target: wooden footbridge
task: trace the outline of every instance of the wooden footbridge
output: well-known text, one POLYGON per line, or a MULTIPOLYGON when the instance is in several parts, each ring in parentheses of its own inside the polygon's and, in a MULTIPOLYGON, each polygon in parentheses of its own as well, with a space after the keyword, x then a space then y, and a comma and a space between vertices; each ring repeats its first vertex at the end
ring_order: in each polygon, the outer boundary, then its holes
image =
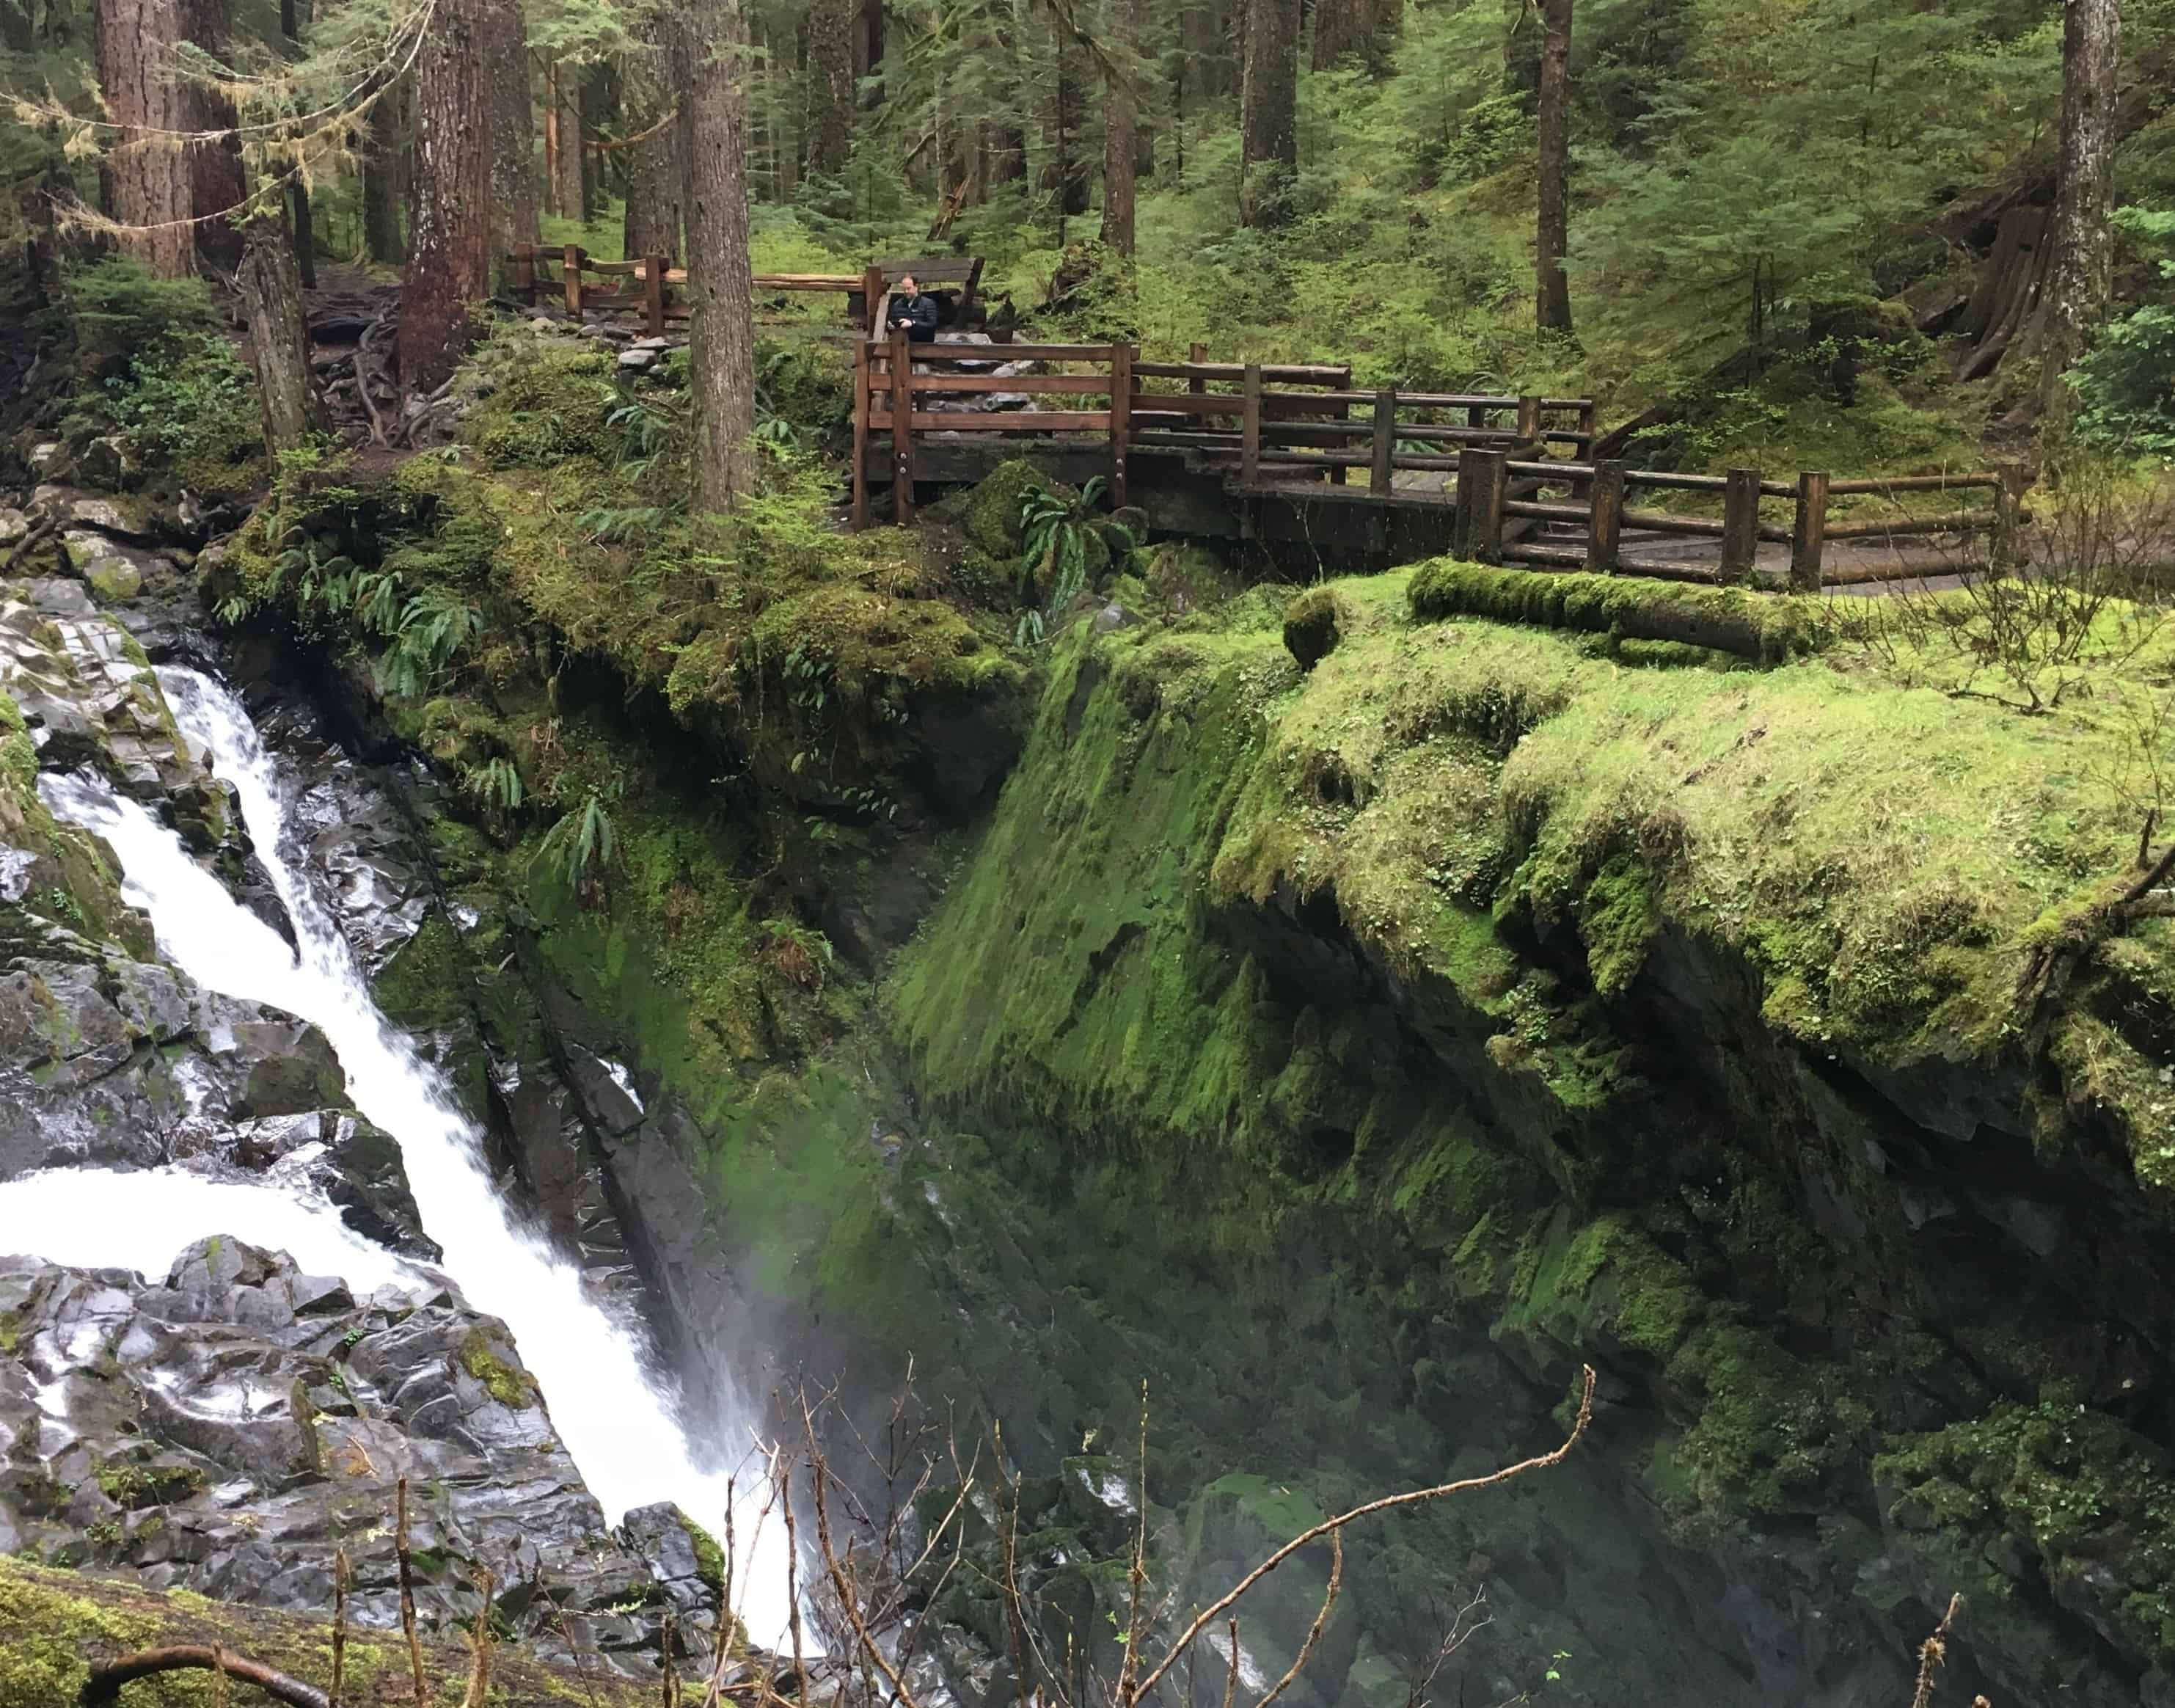
POLYGON ((1022 458, 1074 484, 1105 476, 1114 505, 1138 507, 1156 532, 1256 541, 1276 556, 1370 569, 1449 551, 1478 561, 1810 590, 1950 567, 1961 541, 1975 537, 2004 552, 2018 512, 2011 483, 1995 472, 1847 480, 1813 470, 1779 481, 1748 469, 1711 476, 1635 469, 1621 460, 1592 460, 1598 428, 1592 399, 1353 388, 1349 367, 1227 362, 1147 362, 1128 344, 913 344, 898 338, 855 341, 852 525, 865 528, 880 488, 894 523, 912 522, 919 490, 972 483, 1008 458, 1022 458), (1943 540, 1918 566, 1837 546, 1943 540), (1882 501, 1880 513, 1830 518, 1835 499, 1882 501), (1980 501, 1923 512, 1943 495, 1970 493, 1980 501), (1696 502, 1703 514, 1663 509, 1670 501, 1696 502))

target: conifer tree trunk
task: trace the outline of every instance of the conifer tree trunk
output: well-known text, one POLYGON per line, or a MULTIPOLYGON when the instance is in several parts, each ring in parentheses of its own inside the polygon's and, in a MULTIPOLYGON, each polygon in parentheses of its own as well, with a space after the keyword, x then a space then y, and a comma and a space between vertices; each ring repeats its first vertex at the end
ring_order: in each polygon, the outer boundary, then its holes
POLYGON ((702 510, 723 510, 752 489, 757 465, 751 441, 755 424, 752 293, 745 176, 745 33, 740 0, 682 0, 673 25, 685 35, 677 58, 686 179, 684 198, 691 312, 690 377, 695 400, 695 497, 702 510))
POLYGON ((1110 0, 1109 52, 1115 71, 1106 67, 1104 197, 1101 241, 1121 254, 1133 255, 1136 247, 1136 185, 1139 148, 1136 79, 1142 73, 1138 55, 1142 0, 1110 0))
MULTIPOLYGON (((609 135, 621 107, 621 89, 616 68, 609 62, 590 67, 578 86, 578 101, 583 134, 591 144, 609 135)), ((586 222, 599 219, 607 201, 616 155, 592 145, 585 145, 579 154, 583 185, 583 217, 586 222)))
POLYGON ((2120 16, 2118 0, 2065 0, 2061 155, 2045 305, 2041 396, 2043 407, 2061 415, 2067 394, 2063 376, 2104 310, 2112 288, 2112 243, 2107 216, 2113 155, 2115 147, 2120 16))
POLYGON ((470 311, 487 296, 490 279, 488 203, 490 165, 479 0, 438 0, 431 49, 419 57, 416 95, 416 195, 397 347, 402 381, 411 391, 431 388, 447 377, 458 355, 470 311))
POLYGON ((372 140, 362 166, 362 194, 366 253, 373 263, 397 266, 405 262, 406 248, 403 231, 403 214, 406 203, 406 155, 412 127, 410 82, 405 77, 380 97, 371 111, 372 140))
MULTIPOLYGON (((298 175, 290 185, 288 194, 292 238, 303 288, 314 289, 316 283, 314 234, 308 187, 298 175)), ((299 47, 299 18, 296 0, 279 0, 280 30, 291 48, 299 47)))
MULTIPOLYGON (((230 133, 215 140, 190 144, 191 190, 197 251, 207 265, 231 274, 241 260, 243 237, 235 220, 247 192, 238 137, 230 133)), ((225 0, 182 0, 186 38, 224 62, 228 47, 228 18, 225 0)), ((231 131, 237 121, 233 104, 213 89, 193 84, 183 91, 190 127, 201 131, 231 131)))
MULTIPOLYGON (((884 0, 856 0, 857 11, 854 32, 853 72, 856 80, 881 78, 886 54, 887 14, 884 0)), ((880 103, 882 98, 880 84, 871 98, 873 103, 880 103)))
POLYGON ((324 409, 313 382, 299 271, 292 247, 276 213, 261 212, 249 220, 236 279, 249 336, 251 355, 260 391, 268 448, 275 452, 296 447, 328 426, 324 409))
POLYGON ((579 222, 585 217, 583 166, 583 129, 579 96, 581 70, 570 63, 555 67, 551 88, 556 117, 556 146, 552 165, 552 207, 560 218, 579 222))
POLYGON ((153 133, 184 128, 189 122, 183 90, 172 77, 173 53, 184 32, 181 0, 98 0, 96 11, 97 67, 100 89, 119 130, 106 163, 111 216, 127 229, 118 238, 120 249, 163 277, 182 277, 192 271, 194 236, 188 224, 194 205, 192 166, 179 146, 153 133))
POLYGON ((1241 101, 1241 219, 1245 224, 1259 226, 1281 223, 1290 216, 1293 180, 1297 167, 1296 92, 1299 0, 1246 0, 1241 101))
POLYGON ((623 252, 630 258, 659 253, 676 266, 680 255, 685 167, 681 156, 682 127, 673 109, 671 95, 661 75, 646 75, 643 86, 648 93, 638 95, 631 102, 630 134, 649 133, 627 149, 629 180, 623 222, 623 252))
POLYGON ((812 175, 837 177, 844 173, 851 148, 855 98, 854 72, 858 0, 811 0, 806 18, 806 49, 808 77, 806 162, 812 175))
POLYGON ((1538 93, 1538 129, 1537 326, 1540 331, 1571 332, 1572 318, 1564 262, 1568 237, 1569 102, 1568 69, 1574 0, 1543 0, 1543 40, 1538 93))
POLYGON ((1311 65, 1316 71, 1332 68, 1342 57, 1372 47, 1375 12, 1371 0, 1316 0, 1314 14, 1315 27, 1311 65))
POLYGON ((519 0, 480 0, 478 14, 484 73, 489 83, 489 241, 495 272, 504 277, 510 270, 512 250, 518 242, 537 242, 540 234, 540 199, 534 167, 534 129, 525 25, 519 0))

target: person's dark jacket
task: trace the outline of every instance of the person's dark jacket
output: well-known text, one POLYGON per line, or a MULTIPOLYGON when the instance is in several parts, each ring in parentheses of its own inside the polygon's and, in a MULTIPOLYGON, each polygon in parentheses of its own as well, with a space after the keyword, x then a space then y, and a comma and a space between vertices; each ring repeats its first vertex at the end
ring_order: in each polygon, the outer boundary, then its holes
POLYGON ((891 298, 887 317, 887 328, 896 329, 903 327, 911 343, 930 343, 935 341, 938 323, 938 306, 935 299, 923 293, 908 296, 896 294, 891 298))

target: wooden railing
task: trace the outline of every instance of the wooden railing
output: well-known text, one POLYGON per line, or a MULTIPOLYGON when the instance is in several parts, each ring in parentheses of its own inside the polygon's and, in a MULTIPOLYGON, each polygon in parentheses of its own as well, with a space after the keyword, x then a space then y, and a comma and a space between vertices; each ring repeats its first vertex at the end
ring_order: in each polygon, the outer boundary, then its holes
POLYGON ((1464 453, 1458 476, 1458 550, 1482 562, 1511 561, 1614 573, 1623 569, 1671 578, 1733 582, 1750 577, 1760 543, 1782 544, 1791 548, 1787 586, 1794 592, 1890 576, 1892 566, 1860 565, 1852 572, 1831 569, 1825 561, 1828 543, 1867 540, 1895 541, 1945 534, 1992 534, 1997 552, 2004 551, 2020 516, 2012 482, 1996 472, 1834 480, 1825 471, 1804 471, 1793 482, 1767 480, 1751 469, 1708 475, 1638 470, 1617 459, 1595 463, 1523 461, 1485 449, 1464 453), (1980 491, 1993 494, 1984 507, 1830 520, 1827 508, 1831 497, 1980 491), (1720 563, 1684 564, 1649 558, 1627 563, 1622 553, 1627 534, 1717 540, 1720 563), (1682 515, 1633 504, 1633 495, 1646 491, 1691 493, 1721 498, 1720 517, 1682 515), (1577 549, 1506 539, 1507 526, 1516 519, 1585 527, 1586 542, 1577 549), (1513 485, 1521 480, 1540 486, 1569 485, 1572 495, 1565 501, 1513 496, 1513 485), (1772 502, 1792 506, 1788 525, 1766 520, 1761 506, 1772 502))
MULTIPOLYGON (((664 336, 669 322, 686 319, 689 312, 684 296, 673 290, 688 283, 686 269, 667 267, 660 256, 615 263, 594 260, 578 244, 555 247, 517 243, 513 258, 515 290, 533 304, 546 290, 556 293, 570 317, 589 312, 641 313, 650 336, 664 336), (590 277, 619 281, 609 285, 588 284, 590 277), (541 269, 556 268, 556 279, 541 269)), ((849 319, 865 329, 870 305, 881 297, 879 269, 871 268, 860 275, 758 274, 751 280, 757 291, 837 292, 848 296, 849 319), (870 292, 871 276, 879 276, 873 296, 870 292)))
POLYGON ((1998 473, 1837 480, 1815 470, 1782 482, 1745 469, 1716 476, 1635 469, 1622 460, 1586 461, 1597 437, 1595 404, 1588 399, 1353 389, 1345 366, 1209 363, 1197 344, 1188 363, 1144 362, 1131 344, 912 344, 897 336, 856 342, 853 527, 868 525, 870 440, 888 433, 893 520, 912 521, 915 437, 930 433, 1107 435, 1111 501, 1125 505, 1132 453, 1167 449, 1225 474, 1227 489, 1242 499, 1278 496, 1371 507, 1370 535, 1379 545, 1380 522, 1391 503, 1455 504, 1455 550, 1473 560, 1721 583, 1752 582, 1761 544, 1788 546, 1788 572, 1765 578, 1797 591, 1894 577, 1894 563, 1828 564, 1830 543, 1957 534, 1993 535, 1996 556, 2005 553, 2020 516, 2015 487, 1998 473), (1979 507, 1830 519, 1830 499, 1874 496, 1914 502, 1928 493, 1988 493, 1979 507), (987 411, 933 407, 936 401, 995 393, 1062 398, 1061 407, 987 411), (1685 562, 1626 552, 1668 538, 1716 541, 1719 558, 1685 562), (1679 514, 1660 507, 1672 493, 1718 502, 1719 514, 1679 514), (1455 474, 1454 493, 1397 485, 1397 474, 1455 474), (1045 371, 1001 375, 986 370, 998 362, 1033 364, 1045 371), (1531 537, 1549 528, 1584 532, 1582 542, 1531 537), (1347 485, 1353 469, 1366 470, 1365 487, 1347 485))

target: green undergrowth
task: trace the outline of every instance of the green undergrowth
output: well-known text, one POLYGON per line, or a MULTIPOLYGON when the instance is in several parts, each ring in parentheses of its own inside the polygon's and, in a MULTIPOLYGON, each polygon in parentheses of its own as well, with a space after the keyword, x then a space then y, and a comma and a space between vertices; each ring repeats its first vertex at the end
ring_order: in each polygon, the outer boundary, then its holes
MULTIPOLYGON (((323 1688, 331 1678, 331 1625, 257 1608, 227 1605, 189 1594, 149 1592, 127 1580, 103 1580, 0 1558, 0 1708, 61 1708, 77 1700, 93 1662, 169 1643, 216 1644, 323 1688)), ((535 1662, 512 1646, 500 1646, 493 1655, 491 1701, 505 1708, 586 1704, 592 1708, 626 1708, 654 1700, 654 1689, 589 1669, 581 1672, 535 1662)), ((362 1707, 413 1700, 408 1656, 396 1634, 351 1629, 345 1643, 342 1700, 362 1707)), ((123 1700, 164 1708, 203 1708, 255 1695, 250 1687, 218 1682, 208 1671, 176 1671, 130 1684, 123 1700)), ((426 1642, 423 1656, 433 1704, 449 1708, 464 1700, 470 1668, 466 1646, 426 1642)))

